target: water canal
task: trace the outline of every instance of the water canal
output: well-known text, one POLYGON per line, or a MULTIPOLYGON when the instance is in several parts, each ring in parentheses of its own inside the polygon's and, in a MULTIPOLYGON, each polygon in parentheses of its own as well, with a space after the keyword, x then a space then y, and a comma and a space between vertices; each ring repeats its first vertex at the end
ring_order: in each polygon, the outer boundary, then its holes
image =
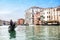
POLYGON ((13 31, 9 32, 8 30, 8 26, 6 25, 4 26, 0 26, 0 40, 60 40, 60 33, 59 29, 60 31, 60 26, 42 26, 38 25, 30 26, 17 26, 15 30, 16 31, 13 31))

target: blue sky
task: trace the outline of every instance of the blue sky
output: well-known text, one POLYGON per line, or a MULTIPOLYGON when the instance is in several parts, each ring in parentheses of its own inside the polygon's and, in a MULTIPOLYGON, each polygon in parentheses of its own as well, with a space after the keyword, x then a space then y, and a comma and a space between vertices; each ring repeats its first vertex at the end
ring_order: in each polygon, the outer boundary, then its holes
POLYGON ((11 20, 9 19, 16 20, 20 18, 24 18, 25 16, 25 10, 33 6, 43 7, 44 8, 51 7, 55 7, 60 5, 60 0, 0 0, 0 19, 3 20, 9 20, 7 21, 11 20))

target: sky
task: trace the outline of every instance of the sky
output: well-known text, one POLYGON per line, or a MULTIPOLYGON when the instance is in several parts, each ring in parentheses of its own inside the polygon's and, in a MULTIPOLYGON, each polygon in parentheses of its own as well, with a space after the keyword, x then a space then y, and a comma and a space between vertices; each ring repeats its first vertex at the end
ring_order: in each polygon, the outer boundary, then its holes
POLYGON ((49 7, 53 7, 60 6, 60 0, 0 0, 0 20, 4 20, 8 21, 12 19, 12 20, 16 21, 21 18, 25 18, 25 10, 26 10, 31 7, 34 6, 46 8, 49 7))

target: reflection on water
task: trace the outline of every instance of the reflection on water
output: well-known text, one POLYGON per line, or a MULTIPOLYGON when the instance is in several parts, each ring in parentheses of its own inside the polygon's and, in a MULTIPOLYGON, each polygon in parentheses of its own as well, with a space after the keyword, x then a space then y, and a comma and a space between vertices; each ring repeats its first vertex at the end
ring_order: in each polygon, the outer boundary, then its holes
POLYGON ((34 26, 17 26, 15 30, 13 31, 8 31, 8 26, 0 26, 0 40, 60 40, 60 26, 44 26, 36 25, 34 26))
POLYGON ((8 31, 8 27, 10 26, 0 26, 0 40, 25 40, 25 29, 24 31, 25 27, 23 26, 17 26, 15 30, 13 31, 8 31))
POLYGON ((10 35, 10 39, 15 38, 16 38, 16 31, 15 30, 11 31, 9 30, 10 35))
POLYGON ((59 37, 60 39, 60 34, 59 29, 60 31, 59 26, 42 26, 36 25, 34 26, 27 26, 26 29, 26 40, 60 40, 59 37))

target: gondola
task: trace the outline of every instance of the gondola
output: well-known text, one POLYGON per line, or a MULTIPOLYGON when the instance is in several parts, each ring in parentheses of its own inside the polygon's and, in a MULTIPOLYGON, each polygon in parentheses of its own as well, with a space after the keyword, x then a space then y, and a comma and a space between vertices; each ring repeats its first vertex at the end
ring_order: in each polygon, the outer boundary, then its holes
POLYGON ((14 25, 10 25, 8 29, 10 30, 8 31, 14 31, 16 27, 15 23, 14 25))

